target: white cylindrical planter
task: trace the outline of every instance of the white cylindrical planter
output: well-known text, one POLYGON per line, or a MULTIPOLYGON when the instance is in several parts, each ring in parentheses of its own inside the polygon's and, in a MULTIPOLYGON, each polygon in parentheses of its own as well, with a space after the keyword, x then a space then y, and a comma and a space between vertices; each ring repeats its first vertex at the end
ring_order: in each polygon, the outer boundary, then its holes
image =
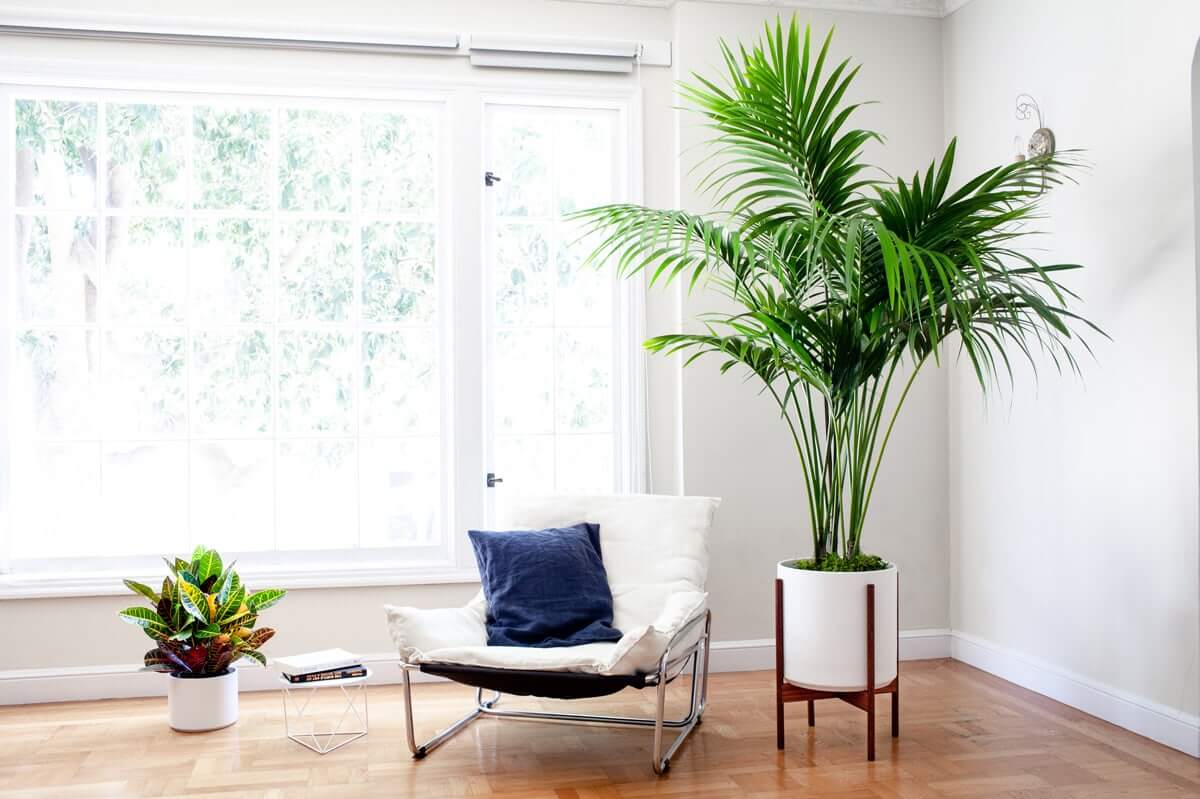
POLYGON ((784 678, 787 682, 810 689, 829 691, 858 691, 867 688, 866 657, 867 584, 875 584, 874 664, 876 689, 887 686, 897 676, 897 573, 895 565, 883 570, 864 572, 824 572, 791 568, 784 560, 777 567, 777 575, 783 585, 783 620, 784 678))
POLYGON ((173 674, 168 675, 168 718, 170 727, 178 731, 189 732, 209 731, 227 727, 238 720, 238 682, 236 670, 232 667, 222 675, 206 677, 180 677, 173 674))

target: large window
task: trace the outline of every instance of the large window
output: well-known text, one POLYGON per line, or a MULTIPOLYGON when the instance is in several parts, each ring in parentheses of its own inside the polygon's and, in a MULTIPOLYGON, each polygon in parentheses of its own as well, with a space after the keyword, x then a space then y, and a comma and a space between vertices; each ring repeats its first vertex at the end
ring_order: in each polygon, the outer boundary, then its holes
POLYGON ((0 431, 1 566, 18 573, 115 567, 203 543, 237 553, 250 565, 323 563, 464 566, 461 527, 485 522, 484 470, 501 474, 505 491, 609 491, 633 488, 631 304, 611 273, 581 266, 586 245, 562 218, 573 209, 629 197, 627 134, 619 102, 491 103, 481 94, 466 120, 454 98, 341 99, 10 88, 4 92, 4 237, 1 371, 8 409, 0 431), (452 203, 452 174, 485 166, 501 179, 488 187, 476 172, 479 205, 452 203), (481 342, 469 341, 473 302, 483 323, 481 342), (458 384, 481 386, 478 396, 454 397, 458 384), (484 428, 461 424, 464 416, 485 418, 484 428))

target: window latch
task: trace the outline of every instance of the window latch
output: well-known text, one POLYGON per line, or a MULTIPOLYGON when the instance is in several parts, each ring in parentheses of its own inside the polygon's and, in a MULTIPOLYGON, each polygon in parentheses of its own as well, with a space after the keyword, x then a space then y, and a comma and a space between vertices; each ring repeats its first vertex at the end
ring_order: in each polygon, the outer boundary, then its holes
POLYGON ((498 477, 495 473, 488 472, 486 476, 486 486, 489 488, 494 488, 499 483, 503 483, 503 478, 498 477))
POLYGON ((501 178, 490 171, 486 171, 484 178, 485 186, 490 187, 501 181, 501 178))

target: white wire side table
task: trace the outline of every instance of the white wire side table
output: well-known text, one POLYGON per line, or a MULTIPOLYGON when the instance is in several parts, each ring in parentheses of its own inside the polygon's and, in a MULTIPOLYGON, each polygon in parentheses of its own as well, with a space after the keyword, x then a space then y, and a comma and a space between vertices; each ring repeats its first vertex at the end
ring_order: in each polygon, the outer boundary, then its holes
POLYGON ((368 667, 364 676, 303 683, 292 683, 281 675, 277 678, 282 686, 286 734, 288 738, 322 755, 333 751, 368 734, 368 703, 365 683, 372 673, 368 667), (319 690, 337 688, 345 702, 337 721, 327 729, 318 729, 321 721, 310 707, 319 690))

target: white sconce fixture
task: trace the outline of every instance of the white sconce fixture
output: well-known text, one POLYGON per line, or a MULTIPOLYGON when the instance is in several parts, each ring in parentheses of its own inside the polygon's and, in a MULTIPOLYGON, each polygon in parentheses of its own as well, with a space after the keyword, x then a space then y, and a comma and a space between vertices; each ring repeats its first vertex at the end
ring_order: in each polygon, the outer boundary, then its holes
POLYGON ((1021 161, 1049 156, 1055 152, 1055 137, 1053 132, 1045 126, 1039 105, 1031 95, 1023 93, 1017 96, 1016 101, 1015 115, 1018 120, 1026 121, 1036 118, 1037 127, 1029 136, 1027 142, 1020 135, 1014 136, 1015 161, 1021 161))

